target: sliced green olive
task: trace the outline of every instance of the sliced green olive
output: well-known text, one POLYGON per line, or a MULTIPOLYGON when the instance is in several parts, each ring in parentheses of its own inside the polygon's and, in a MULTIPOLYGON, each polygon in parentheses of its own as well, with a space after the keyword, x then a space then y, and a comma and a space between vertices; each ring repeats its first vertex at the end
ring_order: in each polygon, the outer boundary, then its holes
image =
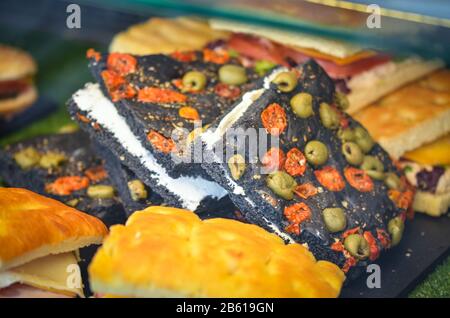
POLYGON ((329 129, 335 129, 339 128, 339 125, 340 119, 337 113, 329 104, 325 103, 321 103, 319 107, 319 115, 323 126, 329 129))
POLYGON ((352 165, 359 165, 363 162, 364 155, 360 148, 356 143, 352 142, 344 142, 342 146, 342 152, 347 162, 352 165))
POLYGON ((224 65, 219 69, 218 73, 220 82, 230 85, 240 85, 246 83, 248 79, 247 80, 246 69, 240 66, 231 64, 226 64, 228 65, 224 65))
POLYGON ((127 183, 131 197, 133 201, 137 201, 145 199, 149 196, 148 195, 146 188, 144 184, 141 180, 137 179, 133 179, 135 180, 132 180, 127 183))
POLYGON ((361 149, 364 153, 367 153, 371 150, 375 143, 369 133, 363 128, 359 126, 354 129, 355 139, 354 141, 359 145, 361 149))
POLYGON ((256 73, 260 76, 266 75, 265 74, 276 66, 276 64, 266 60, 259 60, 255 62, 254 69, 256 73))
POLYGON ((325 225, 328 230, 332 233, 338 232, 344 230, 346 227, 347 223, 346 216, 343 209, 339 208, 327 208, 325 209, 324 209, 322 214, 325 225))
POLYGON ((389 221, 388 224, 388 228, 387 226, 388 231, 391 236, 391 246, 395 246, 398 245, 401 240, 403 234, 404 228, 404 223, 401 218, 397 216, 389 221))
POLYGON ((41 157, 41 156, 37 150, 33 147, 28 147, 24 149, 19 151, 14 154, 14 158, 17 164, 23 169, 28 169, 38 164, 41 157))
POLYGON ((278 89, 282 92, 291 92, 296 87, 297 83, 297 77, 295 73, 291 72, 280 72, 275 78, 273 81, 278 87, 278 89))
POLYGON ((355 134, 353 129, 349 128, 344 128, 346 129, 339 129, 337 133, 338 138, 343 142, 348 141, 354 141, 355 139, 355 134))
POLYGON ((244 174, 246 167, 245 160, 243 156, 239 154, 234 154, 236 155, 231 156, 228 161, 228 166, 232 175, 233 179, 238 180, 244 174))
POLYGON ((360 260, 364 260, 365 259, 369 256, 370 252, 370 247, 367 241, 362 235, 358 234, 352 234, 348 236, 347 236, 344 241, 344 246, 345 248, 351 255, 360 260))
POLYGON ((76 207, 80 201, 79 199, 75 198, 73 199, 72 199, 66 202, 66 206, 67 205, 71 207, 76 207))
POLYGON ((115 189, 111 186, 107 185, 92 185, 87 188, 87 194, 90 198, 105 199, 113 198, 115 193, 115 189))
POLYGON ((341 110, 345 110, 348 109, 349 105, 349 103, 348 99, 346 95, 340 92, 336 92, 334 96, 334 100, 336 104, 341 110))
POLYGON ((392 172, 388 172, 390 173, 386 173, 385 176, 384 182, 386 186, 390 189, 399 189, 401 184, 400 178, 394 173, 392 172))
POLYGON ((277 171, 267 176, 267 186, 276 194, 284 199, 288 200, 292 200, 294 196, 294 190, 297 185, 295 179, 284 171, 277 171))
POLYGON ((374 179, 379 180, 383 180, 384 178, 384 168, 383 164, 377 157, 373 156, 365 155, 360 167, 363 170, 371 177, 374 179))
POLYGON ((308 162, 313 165, 321 165, 325 163, 328 159, 329 154, 327 146, 323 143, 319 141, 315 140, 312 140, 307 143, 305 147, 305 155, 308 162))
POLYGON ((39 165, 39 166, 46 169, 58 167, 61 164, 67 160, 66 156, 60 153, 50 151, 46 153, 40 158, 39 165))
POLYGON ((206 77, 202 72, 196 71, 189 71, 183 76, 182 81, 183 87, 183 91, 200 91, 204 89, 206 85, 206 81, 207 81, 206 77))
POLYGON ((308 93, 300 93, 293 96, 290 101, 290 104, 294 113, 299 117, 302 118, 307 118, 313 115, 313 107, 312 100, 313 102, 312 96, 308 93))

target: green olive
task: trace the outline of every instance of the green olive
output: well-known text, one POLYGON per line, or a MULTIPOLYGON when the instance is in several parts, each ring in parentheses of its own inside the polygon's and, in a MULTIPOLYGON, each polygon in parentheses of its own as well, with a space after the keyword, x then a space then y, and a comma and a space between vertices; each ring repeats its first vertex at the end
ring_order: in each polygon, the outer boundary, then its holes
POLYGON ((388 231, 391 236, 391 246, 396 246, 401 240, 403 234, 404 228, 404 223, 401 218, 397 216, 389 221, 388 224, 388 228, 387 226, 388 231))
POLYGON ((189 71, 183 76, 182 81, 183 87, 183 91, 200 91, 204 89, 206 85, 206 80, 207 82, 206 76, 202 73, 198 71, 189 71))
POLYGON ((401 184, 400 179, 395 173, 391 172, 387 173, 386 172, 384 182, 386 186, 390 189, 399 189, 401 184))
POLYGON ((352 165, 359 165, 362 163, 364 156, 360 148, 356 143, 352 142, 344 142, 342 146, 342 152, 347 162, 352 165))
POLYGON ((313 115, 312 101, 312 96, 308 93, 300 93, 293 96, 290 101, 290 104, 294 113, 299 117, 302 118, 307 118, 313 115))
POLYGON ((295 179, 284 171, 277 171, 270 174, 267 178, 267 186, 276 194, 284 199, 288 200, 292 200, 294 196, 294 190, 297 185, 295 179))
POLYGON ((38 164, 41 157, 41 156, 37 150, 33 147, 28 147, 19 151, 14 154, 14 158, 16 162, 20 167, 22 169, 28 169, 38 164))
POLYGON ((219 69, 218 73, 220 82, 230 85, 240 85, 246 83, 248 79, 247 77, 245 68, 244 68, 240 66, 231 64, 226 64, 228 65, 224 65, 219 69))
POLYGON ((71 207, 76 207, 80 201, 78 198, 73 198, 75 199, 72 199, 66 202, 66 206, 67 205, 71 207))
POLYGON ((231 156, 228 161, 228 166, 232 175, 233 179, 238 180, 244 174, 246 167, 245 160, 243 156, 239 154, 234 154, 236 155, 231 156))
POLYGON ((322 214, 325 225, 328 230, 332 233, 338 232, 343 230, 346 228, 347 222, 345 214, 343 209, 341 208, 325 208, 322 214))
POLYGON ((92 185, 87 188, 87 194, 90 198, 105 199, 113 198, 115 193, 115 189, 111 186, 107 185, 92 185))
POLYGON ((377 157, 373 156, 365 155, 360 167, 363 170, 371 177, 374 179, 379 180, 383 180, 384 178, 384 168, 383 164, 377 157))
POLYGON ((337 133, 337 137, 343 142, 348 141, 354 141, 355 139, 355 134, 353 129, 349 128, 344 128, 346 129, 339 129, 337 133))
POLYGON ((345 248, 351 255, 360 260, 364 260, 365 259, 369 256, 370 252, 370 247, 367 241, 362 235, 358 234, 352 234, 348 236, 347 236, 344 241, 344 246, 345 248))
POLYGON ((341 110, 345 110, 348 109, 349 105, 349 103, 348 99, 346 95, 340 92, 336 92, 334 96, 334 100, 336 104, 341 110))
POLYGON ((259 60, 255 62, 254 67, 255 72, 260 76, 264 76, 265 74, 276 66, 276 64, 266 60, 259 60))
POLYGON ((331 129, 335 129, 339 128, 340 121, 339 117, 337 113, 329 104, 325 103, 321 103, 319 107, 319 113, 321 121, 324 127, 331 129))
POLYGON ((305 155, 307 160, 310 164, 318 166, 324 164, 328 159, 329 154, 327 146, 323 143, 319 141, 315 140, 312 140, 307 143, 305 147, 305 155))
POLYGON ((278 89, 282 92, 291 92, 296 87, 297 83, 297 77, 295 73, 291 72, 280 72, 275 78, 273 81, 278 87, 278 89))
POLYGON ((39 166, 46 169, 58 167, 61 164, 67 160, 66 156, 60 153, 50 151, 46 153, 40 158, 39 165, 39 166))
POLYGON ((362 127, 359 126, 354 129, 355 138, 355 142, 359 145, 361 149, 364 153, 368 153, 371 150, 375 143, 369 133, 362 127))
POLYGON ((149 196, 148 195, 146 188, 144 184, 141 180, 137 179, 133 179, 135 180, 132 180, 127 183, 130 194, 133 201, 137 201, 145 199, 149 196))

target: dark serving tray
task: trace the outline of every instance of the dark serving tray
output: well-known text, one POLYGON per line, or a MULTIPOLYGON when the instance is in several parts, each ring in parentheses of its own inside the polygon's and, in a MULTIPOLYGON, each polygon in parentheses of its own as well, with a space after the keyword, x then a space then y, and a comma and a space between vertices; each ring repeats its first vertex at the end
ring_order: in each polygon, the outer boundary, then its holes
POLYGON ((377 263, 380 267, 381 277, 381 288, 368 289, 366 282, 371 273, 364 273, 355 281, 350 283, 342 289, 341 297, 346 298, 379 298, 406 297, 411 290, 450 253, 450 219, 449 215, 438 218, 434 218, 421 214, 417 213, 413 221, 409 221, 406 226, 403 238, 400 244, 396 247, 382 255, 377 263))

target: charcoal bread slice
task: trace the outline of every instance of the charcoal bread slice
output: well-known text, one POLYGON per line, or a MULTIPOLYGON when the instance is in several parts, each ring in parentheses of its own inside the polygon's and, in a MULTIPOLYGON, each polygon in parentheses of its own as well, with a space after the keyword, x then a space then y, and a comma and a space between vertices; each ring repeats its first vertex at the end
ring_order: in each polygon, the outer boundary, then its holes
POLYGON ((106 198, 91 197, 87 193, 89 186, 102 185, 113 187, 111 181, 103 167, 104 161, 94 153, 88 135, 81 131, 73 133, 41 136, 7 146, 0 151, 0 176, 6 185, 12 187, 22 187, 60 201, 101 219, 105 224, 110 225, 124 223, 126 219, 125 212, 117 192, 106 198), (69 177, 76 177, 77 184, 69 188, 68 183, 73 179, 63 179, 69 177), (66 189, 61 188, 66 185, 66 189))
POLYGON ((110 150, 121 163, 130 169, 133 173, 156 193, 160 195, 167 205, 189 209, 194 211, 200 206, 202 201, 209 199, 218 200, 227 195, 226 191, 209 178, 205 178, 203 173, 193 173, 201 169, 200 164, 191 164, 183 170, 179 169, 175 171, 170 169, 172 158, 167 156, 158 160, 150 150, 146 149, 139 138, 135 135, 123 116, 121 116, 111 101, 101 91, 98 84, 89 83, 83 88, 76 92, 68 103, 69 111, 74 119, 79 123, 81 128, 88 132, 91 138, 110 150))
MULTIPOLYGON (((205 159, 202 166, 228 193, 247 221, 261 226, 276 233, 286 240, 307 244, 316 257, 334 262, 347 271, 357 265, 362 267, 375 260, 380 252, 398 243, 403 227, 406 211, 412 201, 412 193, 401 171, 397 168, 383 149, 372 141, 360 124, 339 109, 345 104, 337 100, 332 81, 316 62, 310 61, 293 70, 297 78, 295 88, 289 92, 283 92, 271 81, 286 69, 277 69, 256 89, 245 94, 226 115, 220 118, 201 136, 205 150, 205 159), (226 138, 232 128, 241 130, 255 129, 263 133, 258 136, 257 148, 263 147, 267 143, 269 147, 258 150, 256 160, 244 149, 240 149, 226 138), (291 98, 300 93, 310 94, 310 113, 303 117, 297 116, 291 108, 291 98), (370 158, 363 168, 359 164, 350 164, 342 152, 343 143, 352 141, 360 151, 361 159, 370 158), (305 150, 306 144, 315 140, 326 146, 328 153, 321 162, 316 160, 309 148, 305 150), (279 132, 279 138, 272 156, 265 157, 273 139, 279 132), (239 166, 230 161, 237 154, 243 155, 245 162, 239 166), (374 160, 379 171, 367 171, 374 160), (390 189, 381 179, 388 175, 390 189), (264 168, 270 168, 271 173, 264 173, 264 168), (272 158, 280 158, 277 164, 272 158), (333 121, 331 126, 329 120, 331 115, 333 121), (323 210, 332 208, 341 210, 323 210)), ((317 149, 317 143, 313 144, 313 149, 317 149)))

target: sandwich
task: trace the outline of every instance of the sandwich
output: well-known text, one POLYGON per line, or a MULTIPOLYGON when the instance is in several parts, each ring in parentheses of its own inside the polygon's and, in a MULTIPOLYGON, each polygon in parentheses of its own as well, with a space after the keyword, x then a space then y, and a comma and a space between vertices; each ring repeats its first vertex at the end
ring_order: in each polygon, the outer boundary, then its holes
POLYGON ((79 249, 94 244, 100 244, 107 233, 107 227, 98 219, 78 211, 59 202, 24 189, 14 188, 0 188, 0 223, 2 227, 2 234, 0 238, 0 297, 50 298, 55 297, 83 297, 83 287, 77 255, 79 249))
POLYGON ((317 258, 331 261, 340 266, 344 272, 357 273, 379 257, 380 253, 400 243, 407 211, 411 204, 413 192, 401 170, 397 168, 388 155, 372 138, 362 126, 343 111, 348 104, 343 96, 335 91, 333 82, 319 65, 311 60, 294 69, 278 68, 269 73, 255 89, 244 94, 227 113, 213 123, 200 137, 205 146, 203 168, 220 185, 225 188, 246 221, 274 232, 287 241, 306 244, 317 258), (236 133, 258 131, 258 140, 246 149, 247 144, 233 142, 236 133))
POLYGON ((98 297, 231 297, 235 298, 310 297, 338 297, 345 276, 337 266, 326 261, 316 261, 315 257, 304 246, 295 243, 286 245, 281 238, 254 225, 242 223, 234 220, 215 218, 202 221, 197 215, 189 211, 179 209, 155 206, 132 214, 125 225, 113 226, 103 245, 97 252, 88 270, 91 288, 98 297))
POLYGON ((15 114, 24 110, 30 106, 36 101, 38 94, 35 86, 33 82, 33 77, 36 72, 37 68, 35 61, 26 51, 9 46, 0 44, 0 117, 11 117, 15 114))
POLYGON ((128 54, 115 53, 102 55, 93 51, 88 52, 91 71, 99 84, 89 83, 82 89, 75 93, 69 103, 69 111, 82 128, 89 132, 92 138, 107 148, 141 180, 162 197, 166 204, 195 210, 207 201, 218 200, 227 195, 224 189, 213 182, 198 164, 192 164, 188 159, 192 153, 190 147, 176 147, 184 143, 174 141, 173 130, 181 132, 180 138, 186 141, 186 145, 206 126, 226 111, 242 93, 252 88, 259 76, 253 71, 246 69, 225 52, 219 53, 207 49, 200 51, 162 55, 135 56, 128 54))
POLYGON ((104 161, 96 153, 86 133, 78 132, 49 135, 36 137, 9 145, 0 151, 0 176, 5 184, 11 187, 22 187, 52 198, 99 218, 108 225, 124 223, 127 218, 119 196, 115 187, 104 166, 104 161))
POLYGON ((450 203, 450 71, 447 69, 438 71, 383 98, 376 103, 359 112, 355 116, 368 130, 386 151, 394 158, 403 169, 408 181, 417 188, 413 206, 414 210, 434 216, 438 216, 447 213, 450 203))

